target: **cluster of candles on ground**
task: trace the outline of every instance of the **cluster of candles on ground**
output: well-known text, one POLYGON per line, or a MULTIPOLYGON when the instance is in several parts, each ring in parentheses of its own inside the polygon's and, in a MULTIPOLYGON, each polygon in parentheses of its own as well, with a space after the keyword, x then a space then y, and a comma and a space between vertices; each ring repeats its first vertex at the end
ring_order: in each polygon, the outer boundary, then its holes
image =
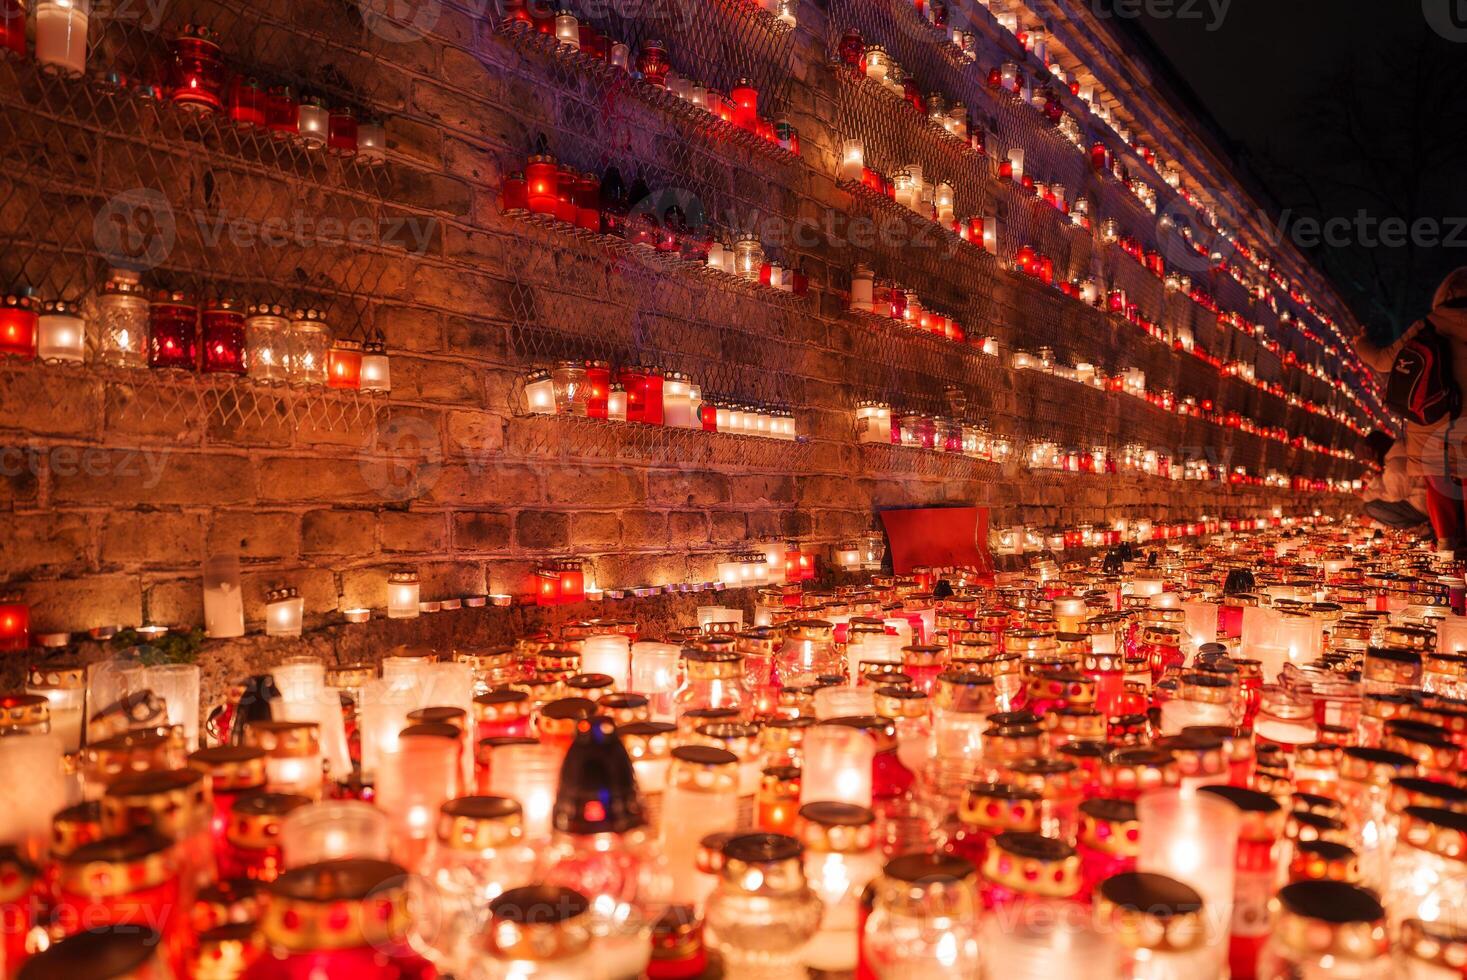
POLYGON ((147 288, 133 270, 113 269, 101 292, 84 303, 60 299, 37 304, 25 291, 0 298, 0 354, 52 362, 82 362, 88 360, 113 367, 167 369, 208 374, 245 375, 260 382, 384 392, 390 389, 390 372, 386 348, 381 342, 334 338, 324 314, 316 309, 291 309, 269 304, 242 304, 230 298, 214 298, 202 303, 186 292, 147 288))
POLYGON ((730 403, 717 404, 704 398, 702 387, 681 372, 636 366, 613 368, 608 360, 568 361, 558 362, 553 368, 536 370, 525 378, 525 396, 531 414, 565 416, 763 437, 791 441, 797 438, 794 414, 789 409, 752 404, 730 403))
MULTIPOLYGON (((217 33, 205 25, 188 24, 172 37, 160 82, 140 85, 142 93, 193 112, 225 114, 236 125, 268 132, 272 138, 291 141, 312 150, 326 150, 371 164, 384 163, 386 146, 383 124, 377 120, 361 120, 349 105, 332 105, 317 95, 300 96, 289 84, 266 85, 247 72, 230 71, 217 33)), ((45 71, 66 76, 83 77, 87 69, 89 27, 95 5, 93 0, 40 0, 35 7, 35 60, 45 71)), ((0 19, 0 48, 23 58, 27 55, 25 3, 9 4, 0 19)))
POLYGON ((573 621, 502 648, 451 653, 398 648, 378 664, 327 664, 305 653, 243 680, 214 711, 201 712, 195 665, 144 666, 125 655, 84 666, 37 662, 24 689, 0 701, 0 884, 5 891, 4 969, 22 976, 402 977, 699 977, 715 955, 729 977, 802 978, 807 967, 873 976, 1159 977, 1456 977, 1467 953, 1467 621, 1460 564, 1358 526, 1324 523, 1106 553, 1085 564, 996 575, 934 569, 826 591, 798 582, 759 589, 752 607, 711 607, 654 640, 629 621, 573 621))
MULTIPOLYGON (((785 119, 775 122, 759 116, 759 91, 752 80, 740 77, 726 94, 695 78, 674 71, 668 46, 661 40, 647 39, 639 43, 634 57, 631 46, 608 36, 570 9, 526 0, 511 0, 506 5, 504 28, 513 31, 532 31, 552 42, 559 51, 603 64, 628 78, 671 95, 686 105, 763 140, 796 154, 800 153, 798 133, 785 119)), ((779 0, 777 7, 780 18, 793 25, 794 0, 779 0)))
POLYGON ((652 191, 640 176, 627 185, 614 165, 599 176, 559 164, 542 139, 522 171, 510 172, 501 187, 501 207, 507 215, 536 216, 581 233, 617 239, 667 257, 682 260, 708 270, 802 296, 808 292, 808 279, 801 268, 782 265, 775 255, 767 254, 757 233, 718 228, 703 218, 690 196, 671 190, 652 191), (691 217, 682 205, 695 208, 691 217))

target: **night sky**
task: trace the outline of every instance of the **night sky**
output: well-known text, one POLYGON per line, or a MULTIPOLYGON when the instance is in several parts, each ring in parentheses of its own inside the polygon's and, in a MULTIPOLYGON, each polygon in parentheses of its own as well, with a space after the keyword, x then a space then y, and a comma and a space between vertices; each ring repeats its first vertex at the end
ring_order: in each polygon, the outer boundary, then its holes
MULTIPOLYGON (((1231 0, 1219 23, 1207 0, 1132 0, 1132 7, 1153 12, 1132 22, 1150 37, 1217 122, 1235 157, 1267 187, 1274 206, 1320 220, 1347 215, 1352 229, 1332 247, 1305 247, 1337 284, 1368 330, 1379 335, 1395 334, 1427 311, 1434 286, 1449 270, 1467 263, 1467 210, 1467 0, 1463 0, 1461 40, 1448 40, 1429 25, 1420 0, 1231 0), (1380 246, 1373 233, 1360 234, 1355 216, 1362 207, 1373 221, 1397 216, 1410 224, 1428 218, 1437 232, 1408 245, 1380 246), (1195 16, 1156 16, 1166 8, 1195 10, 1195 16), (1452 245, 1434 241, 1455 233, 1462 239, 1452 245)), ((1423 0, 1443 6, 1460 0, 1423 0)))

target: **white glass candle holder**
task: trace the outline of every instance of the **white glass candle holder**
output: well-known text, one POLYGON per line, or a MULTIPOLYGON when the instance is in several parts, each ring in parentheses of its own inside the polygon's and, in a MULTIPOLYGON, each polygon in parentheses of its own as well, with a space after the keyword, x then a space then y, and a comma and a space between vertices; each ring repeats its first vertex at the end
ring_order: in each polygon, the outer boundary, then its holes
POLYGON ((205 633, 211 638, 230 638, 244 635, 243 601, 241 589, 239 558, 234 555, 216 555, 205 560, 202 571, 205 633))
POLYGON ((387 860, 390 856, 391 829, 388 814, 372 804, 353 800, 340 801, 318 801, 290 812, 281 823, 280 836, 283 862, 286 868, 294 868, 326 861, 346 859, 387 860))
POLYGON ((680 651, 676 645, 650 641, 640 641, 632 645, 630 652, 630 689, 649 698, 649 715, 653 721, 670 722, 675 718, 675 695, 680 682, 680 651))
POLYGON ((16 845, 23 857, 36 862, 44 855, 51 832, 52 817, 72 801, 68 791, 69 780, 64 776, 62 762, 63 747, 60 735, 54 733, 0 737, 0 839, 16 845))
POLYGON ((862 141, 858 139, 847 139, 842 143, 841 164, 841 177, 849 181, 858 182, 862 179, 864 168, 864 146, 862 141))
POLYGON ((280 587, 267 593, 265 615, 265 631, 267 636, 297 637, 301 635, 303 620, 303 599, 296 588, 290 587, 280 587))
POLYGON ((49 71, 72 76, 83 76, 86 70, 89 20, 92 0, 41 0, 36 4, 35 39, 35 55, 37 63, 49 71))
POLYGON ((435 734, 407 734, 400 737, 398 750, 385 758, 377 773, 376 784, 376 804, 389 816, 395 848, 400 860, 421 854, 422 846, 433 835, 441 805, 455 796, 462 778, 460 761, 461 745, 458 739, 435 734))
POLYGON ((617 634, 588 636, 583 642, 581 654, 581 672, 605 674, 613 678, 613 689, 619 691, 627 690, 631 671, 630 652, 630 642, 628 636, 617 634))
POLYGON ((525 394, 529 411, 533 414, 550 415, 556 414, 557 408, 552 377, 550 372, 545 370, 536 370, 528 376, 525 383, 525 394))
POLYGON ((875 715, 875 689, 871 687, 830 686, 821 688, 814 693, 814 706, 816 718, 822 721, 832 719, 875 715))
POLYGON ((389 574, 387 589, 387 601, 388 617, 392 619, 404 619, 417 618, 420 613, 420 584, 417 572, 410 570, 398 570, 389 574))
POLYGON ((181 727, 190 751, 198 747, 200 708, 200 668, 194 664, 159 664, 144 667, 143 684, 165 702, 169 724, 181 727))
POLYGON ((372 778, 385 755, 397 752, 399 733, 407 725, 407 714, 418 707, 413 694, 405 684, 385 679, 375 679, 362 686, 358 714, 361 768, 365 777, 372 778))
POLYGON ((548 838, 551 830, 551 818, 558 787, 563 753, 552 746, 539 744, 504 746, 496 750, 494 764, 491 768, 489 794, 515 799, 522 807, 525 836, 532 840, 548 838))
POLYGON ((81 362, 85 359, 86 323, 75 304, 59 301, 46 303, 38 319, 37 334, 37 355, 40 360, 51 362, 81 362))
POLYGON ((1234 898, 1236 855, 1241 812, 1234 806, 1210 794, 1189 793, 1176 789, 1159 789, 1142 794, 1136 802, 1140 831, 1140 849, 1136 865, 1137 870, 1170 876, 1196 890, 1205 902, 1208 946, 1214 949, 1219 967, 1226 958, 1234 898))
POLYGON ((352 773, 339 690, 325 686, 325 664, 313 658, 301 657, 277 665, 270 671, 281 696, 277 716, 285 720, 311 722, 317 725, 320 748, 330 777, 341 782, 348 779, 352 773))
POLYGON ((801 783, 801 804, 816 802, 840 802, 870 808, 872 801, 872 765, 874 757, 874 742, 864 731, 841 725, 818 725, 806 731, 803 743, 804 764, 801 783))

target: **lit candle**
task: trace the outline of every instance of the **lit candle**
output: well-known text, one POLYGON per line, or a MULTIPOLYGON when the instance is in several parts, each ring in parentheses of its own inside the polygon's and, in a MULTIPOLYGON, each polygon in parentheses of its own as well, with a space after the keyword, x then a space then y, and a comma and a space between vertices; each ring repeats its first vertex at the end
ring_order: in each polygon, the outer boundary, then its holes
POLYGON ((328 142, 330 115, 324 99, 318 96, 305 96, 299 102, 299 135, 302 143, 307 149, 316 150, 324 148, 328 142))
POLYGON ((460 763, 460 742, 449 734, 452 726, 424 725, 409 726, 400 734, 398 750, 389 756, 377 772, 376 803, 389 816, 397 857, 407 866, 415 866, 435 828, 440 807, 456 795, 461 778, 460 763))
POLYGON ((558 411, 551 371, 541 369, 532 372, 527 377, 525 383, 525 392, 530 412, 534 414, 553 415, 558 411))
POLYGON ((515 799, 522 807, 525 835, 532 840, 547 838, 551 830, 551 819, 558 786, 563 753, 553 746, 537 744, 516 744, 504 746, 496 751, 495 761, 490 774, 490 794, 515 799))
POLYGON ((588 674, 605 674, 613 679, 613 690, 627 691, 631 667, 629 637, 619 634, 604 634, 587 637, 583 642, 581 650, 581 672, 588 674))
POLYGON ((341 705, 341 692, 336 688, 326 686, 326 665, 317 659, 302 656, 277 665, 270 672, 281 695, 275 715, 283 720, 310 723, 317 725, 318 740, 328 772, 334 780, 344 781, 351 777, 352 769, 341 705))
POLYGON ((274 636, 299 637, 302 629, 303 613, 303 599, 295 587, 280 587, 267 592, 265 635, 274 636))
POLYGON ((671 721, 675 716, 674 696, 679 682, 679 648, 673 644, 639 640, 630 649, 630 689, 649 698, 649 713, 653 721, 671 721))
POLYGON ((86 325, 75 304, 60 300, 45 303, 38 320, 37 345, 38 356, 45 361, 68 362, 79 362, 84 361, 86 325))
POLYGON ((419 614, 419 606, 420 584, 417 572, 409 569, 403 569, 389 573, 387 606, 389 618, 396 619, 416 618, 419 614))
POLYGON ((387 814, 377 806, 354 800, 317 801, 290 812, 281 823, 280 836, 283 862, 286 868, 294 868, 326 861, 346 859, 385 860, 390 856, 390 826, 387 814))
POLYGON ((860 182, 864 171, 864 146, 862 141, 858 139, 848 139, 843 142, 840 175, 843 179, 854 182, 860 182))
POLYGON ((841 802, 870 808, 872 800, 872 765, 874 758, 874 741, 864 732, 842 725, 817 725, 806 732, 803 744, 804 763, 801 787, 801 803, 824 802, 841 802))
POLYGON ((165 702, 169 724, 181 727, 189 750, 197 749, 199 742, 200 687, 200 668, 194 664, 159 664, 145 667, 143 677, 145 686, 165 702))
POLYGON ((36 7, 35 53, 37 62, 44 67, 62 74, 77 76, 85 74, 87 55, 88 28, 91 0, 40 0, 36 7))
POLYGON ((1206 918, 1207 944, 1214 954, 1213 963, 1220 967, 1226 955, 1234 899, 1236 854, 1241 818, 1237 808, 1212 795, 1172 789, 1159 789, 1144 793, 1136 800, 1140 827, 1140 850, 1137 860, 1137 871, 1169 875, 1196 890, 1210 912, 1206 918))

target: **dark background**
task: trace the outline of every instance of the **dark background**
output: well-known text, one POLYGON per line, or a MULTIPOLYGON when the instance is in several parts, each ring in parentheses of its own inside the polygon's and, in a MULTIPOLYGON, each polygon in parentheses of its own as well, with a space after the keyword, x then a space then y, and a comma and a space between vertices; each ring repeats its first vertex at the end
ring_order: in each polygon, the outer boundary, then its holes
MULTIPOLYGON (((1467 262, 1467 0, 1232 0, 1220 21, 1205 0, 1179 0, 1171 4, 1125 0, 1124 10, 1140 9, 1140 16, 1115 17, 1120 29, 1153 44, 1173 67, 1173 82, 1183 99, 1195 98, 1214 120, 1223 144, 1245 173, 1262 186, 1277 234, 1281 214, 1290 216, 1282 228, 1332 278, 1369 333, 1379 338, 1395 336, 1428 311, 1433 290, 1446 273, 1467 262), (1300 219, 1349 218, 1342 245, 1305 243, 1300 219), (1381 245, 1378 221, 1394 217, 1428 233, 1381 245), (1460 5, 1454 29, 1448 5, 1460 5), (1373 225, 1356 221, 1362 210, 1373 225)), ((1098 10, 1115 0, 1096 0, 1098 10)))

